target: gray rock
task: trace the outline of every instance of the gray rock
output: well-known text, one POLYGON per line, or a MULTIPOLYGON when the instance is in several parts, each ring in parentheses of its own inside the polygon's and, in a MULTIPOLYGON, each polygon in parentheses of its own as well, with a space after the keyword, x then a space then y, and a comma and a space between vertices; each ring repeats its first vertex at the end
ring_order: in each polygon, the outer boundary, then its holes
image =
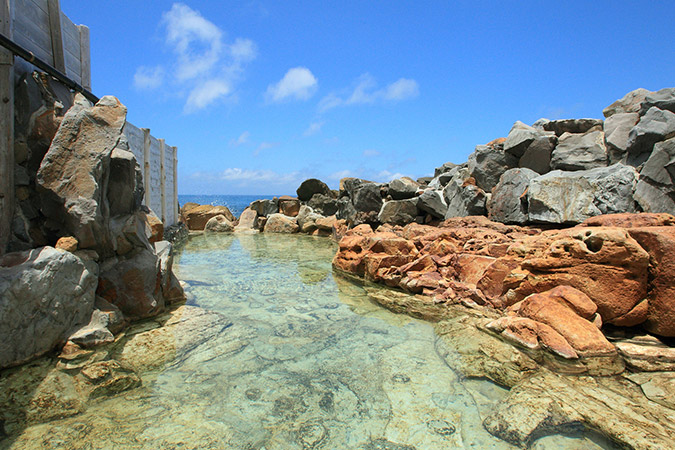
POLYGON ((351 201, 348 197, 344 197, 339 199, 338 204, 338 210, 335 216, 339 219, 344 219, 349 223, 353 224, 357 212, 353 205, 351 201))
POLYGON ((440 174, 432 179, 429 183, 428 187, 432 188, 437 189, 445 187, 450 180, 451 180, 454 174, 460 169, 456 168, 448 172, 440 174))
POLYGON ((640 120, 636 126, 630 131, 627 146, 629 164, 637 166, 641 164, 647 160, 653 149, 654 144, 658 142, 675 136, 675 113, 668 111, 661 110, 652 106, 640 120))
POLYGON ((107 328, 109 321, 109 316, 96 308, 92 313, 89 323, 72 334, 68 339, 69 340, 85 348, 96 346, 114 341, 113 333, 107 328))
POLYGON ((637 171, 632 167, 619 164, 582 171, 568 172, 556 170, 532 179, 528 191, 528 214, 531 222, 566 224, 579 223, 590 217, 603 214, 630 212, 636 212, 635 203, 633 196, 638 176, 637 171))
POLYGON ((307 204, 317 212, 325 216, 335 215, 338 209, 338 203, 337 199, 331 196, 318 193, 314 194, 307 204))
POLYGON ((447 162, 445 163, 439 167, 435 168, 434 173, 434 177, 438 177, 440 174, 449 172, 453 169, 458 166, 458 165, 451 162, 447 162))
POLYGON ((640 173, 640 178, 636 188, 635 198, 644 212, 675 214, 675 138, 672 138, 656 144, 652 153, 640 173))
POLYGON ((379 222, 388 224, 404 226, 415 221, 418 212, 417 207, 417 199, 405 199, 403 200, 392 200, 384 203, 378 215, 379 222))
POLYGON ((100 255, 109 255, 113 253, 110 236, 107 230, 107 221, 109 217, 108 194, 108 181, 111 155, 114 149, 119 145, 126 116, 126 108, 115 97, 104 97, 93 107, 88 107, 81 101, 76 103, 66 114, 37 173, 37 183, 43 192, 42 199, 43 206, 42 210, 50 221, 61 229, 61 235, 71 235, 78 239, 80 248, 96 250, 100 255))
POLYGON ((417 183, 421 186, 427 186, 433 179, 433 177, 429 176, 425 176, 427 177, 421 177, 416 179, 417 183))
POLYGON ((317 194, 321 194, 331 197, 332 193, 330 189, 326 184, 321 181, 317 179, 311 178, 303 181, 296 191, 297 197, 300 201, 309 201, 313 195, 317 194))
POLYGON ((296 233, 301 230, 295 217, 291 217, 278 213, 269 216, 267 221, 264 227, 264 232, 279 233, 285 233, 287 234, 296 233))
POLYGON ((646 96, 652 93, 651 91, 641 88, 639 88, 626 94, 623 98, 619 99, 603 110, 603 115, 607 118, 615 114, 622 113, 636 113, 640 112, 642 102, 645 100, 646 96))
POLYGON ((314 212, 310 206, 304 205, 300 207, 300 210, 296 218, 298 224, 301 229, 305 228, 307 224, 314 223, 318 219, 322 218, 323 216, 314 212))
POLYGON ((583 170, 607 166, 608 157, 606 148, 604 142, 604 133, 601 131, 592 131, 585 134, 577 134, 565 133, 558 139, 558 144, 552 153, 551 160, 551 168, 570 171, 583 170))
POLYGON ((444 219, 448 208, 443 195, 442 191, 431 189, 427 189, 422 193, 418 199, 418 203, 417 205, 418 209, 429 214, 438 219, 444 219))
POLYGON ((567 133, 580 134, 586 133, 593 129, 602 130, 603 120, 599 119, 594 119, 584 118, 582 119, 566 119, 547 121, 541 124, 542 130, 554 132, 556 136, 560 136, 567 132, 567 133))
POLYGON ((641 105, 641 114, 645 114, 651 107, 656 107, 662 110, 667 110, 675 113, 675 88, 665 88, 658 91, 650 93, 647 95, 641 105))
POLYGON ((639 121, 639 113, 616 113, 607 118, 604 124, 605 140, 608 153, 608 159, 610 164, 614 164, 618 162, 626 162, 629 134, 631 130, 639 121))
POLYGON ((133 320, 154 316, 163 310, 165 302, 161 289, 161 275, 160 260, 153 250, 145 249, 131 253, 128 257, 118 259, 114 258, 101 264, 97 294, 120 309, 125 316, 133 320))
POLYGON ((510 224, 524 224, 529 220, 528 211, 528 205, 526 193, 528 189, 530 181, 540 175, 531 169, 523 168, 515 168, 507 171, 502 175, 499 182, 493 191, 490 199, 487 203, 488 219, 495 221, 510 224))
POLYGON ((407 199, 415 197, 416 194, 419 189, 419 185, 420 184, 408 177, 402 177, 394 180, 389 183, 389 195, 395 200, 400 200, 407 199))
POLYGON ((224 215, 216 215, 208 220, 205 226, 204 231, 211 232, 234 232, 234 227, 233 223, 228 220, 224 215))
MULTIPOLYGON (((140 208, 143 199, 144 189, 141 170, 133 154, 129 151, 118 147, 112 151, 110 161, 110 172, 108 182, 108 193, 107 198, 111 216, 126 214, 131 214, 140 208)), ((123 134, 120 138, 123 143, 122 146, 129 146, 126 142, 126 138, 123 134)))
POLYGON ((495 185, 496 186, 499 181, 500 176, 509 169, 517 167, 518 163, 518 158, 509 153, 504 152, 503 150, 485 145, 478 145, 468 159, 468 169, 470 174, 476 181, 476 186, 489 193, 495 185))
POLYGON ((345 177, 340 180, 339 187, 339 197, 347 196, 353 199, 355 195, 356 191, 366 184, 372 184, 373 182, 366 180, 357 178, 349 177, 345 177))
POLYGON ((251 203, 249 207, 256 212, 259 216, 263 216, 265 217, 278 212, 278 199, 263 199, 261 200, 257 200, 251 203))
POLYGON ((465 182, 470 178, 468 169, 460 169, 457 173, 442 191, 448 207, 444 218, 461 217, 472 215, 485 215, 486 211, 485 206, 487 197, 484 191, 476 186, 465 182))
POLYGON ((353 205, 357 212, 379 212, 382 206, 383 200, 381 194, 381 185, 377 183, 365 183, 355 190, 352 198, 351 196, 353 205))
POLYGON ((504 143, 504 151, 518 158, 522 157, 529 145, 538 137, 542 135, 542 131, 529 126, 519 121, 517 121, 511 129, 504 143))
POLYGON ((173 272, 173 245, 167 241, 159 241, 154 243, 154 249, 159 261, 159 273, 161 294, 164 299, 165 303, 170 304, 179 302, 185 300, 185 294, 179 281, 173 272))
POLYGON ((518 163, 518 167, 531 169, 540 174, 546 173, 550 170, 551 154, 557 142, 557 138, 554 136, 540 136, 533 141, 527 148, 518 163))
POLYGON ((43 247, 20 253, 9 253, 0 258, 0 368, 16 365, 48 352, 68 337, 74 329, 88 322, 93 312, 97 279, 96 274, 81 260, 70 252, 61 251, 50 247, 43 247))

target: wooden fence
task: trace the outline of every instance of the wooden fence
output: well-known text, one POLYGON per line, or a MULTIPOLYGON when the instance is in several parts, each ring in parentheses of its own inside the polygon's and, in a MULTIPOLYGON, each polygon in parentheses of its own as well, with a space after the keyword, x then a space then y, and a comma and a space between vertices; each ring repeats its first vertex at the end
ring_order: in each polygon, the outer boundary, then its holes
MULTIPOLYGON (((83 25, 76 25, 61 11, 59 0, 0 0, 0 33, 78 83, 87 90, 91 91, 91 76, 89 28, 83 25)), ((130 146, 143 170, 143 179, 146 190, 145 202, 164 222, 167 227, 178 221, 176 174, 177 167, 176 148, 167 146, 163 140, 152 137, 147 129, 140 129, 128 123, 125 130, 130 146)), ((0 46, 0 146, 0 255, 4 252, 11 230, 14 202, 14 147, 13 114, 14 95, 13 83, 14 73, 13 54, 0 46)), ((95 2, 89 2, 81 7, 95 7, 95 2)))

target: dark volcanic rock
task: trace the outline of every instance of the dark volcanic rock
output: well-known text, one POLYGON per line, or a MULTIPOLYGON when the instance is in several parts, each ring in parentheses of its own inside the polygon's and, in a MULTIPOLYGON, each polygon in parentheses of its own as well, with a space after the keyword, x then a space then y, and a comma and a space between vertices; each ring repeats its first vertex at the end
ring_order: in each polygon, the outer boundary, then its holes
POLYGON ((583 119, 567 119, 548 121, 542 123, 542 128, 545 130, 554 132, 556 136, 561 136, 565 133, 582 134, 586 133, 592 129, 602 130, 603 120, 599 119, 591 119, 585 118, 583 119))
POLYGON ((332 196, 332 192, 328 186, 320 180, 312 178, 307 180, 303 181, 296 191, 298 199, 301 201, 309 201, 313 195, 317 194, 322 194, 328 196, 332 196))
POLYGON ((438 219, 444 219, 448 208, 443 195, 443 192, 431 189, 427 189, 422 193, 418 199, 418 203, 417 205, 418 209, 429 214, 438 219))
POLYGON ((628 146, 629 135, 632 128, 638 123, 639 119, 638 113, 616 113, 609 117, 604 123, 605 141, 608 153, 608 159, 610 164, 614 164, 618 162, 626 163, 626 158, 628 146))
POLYGON ((476 185, 485 191, 490 192, 495 185, 499 182, 499 177, 507 170, 518 166, 518 158, 508 153, 497 147, 493 147, 485 145, 479 145, 469 157, 468 162, 468 167, 470 175, 476 180, 476 185))
POLYGON ((651 155, 645 164, 640 174, 640 179, 636 187, 635 198, 638 203, 644 212, 665 213, 675 213, 675 138, 672 138, 656 144, 651 155))
POLYGON ((641 105, 647 95, 652 94, 652 92, 642 88, 640 88, 626 94, 623 98, 619 99, 603 110, 603 115, 607 118, 619 113, 640 113, 641 105))
POLYGON ((389 189, 388 194, 395 200, 400 200, 414 198, 419 188, 419 185, 420 184, 408 177, 402 177, 394 180, 389 183, 389 189))
POLYGON ((653 149, 654 144, 658 142, 675 136, 675 113, 668 111, 661 110, 655 107, 651 107, 630 132, 627 145, 628 157, 628 162, 633 165, 637 165, 641 164, 647 160, 653 149))
POLYGON ((551 154, 557 142, 557 138, 554 136, 540 136, 533 141, 527 148, 519 160, 518 167, 530 169, 540 174, 546 173, 550 170, 551 154))
POLYGON ((325 216, 330 216, 337 213, 338 209, 338 200, 333 197, 318 193, 312 196, 307 205, 319 213, 325 216))
POLYGON ((551 162, 551 168, 570 171, 583 170, 607 166, 608 157, 606 148, 604 142, 604 133, 601 131, 592 131, 585 134, 577 134, 565 133, 558 139, 558 144, 552 153, 551 162))
POLYGON ((651 107, 656 107, 662 110, 667 110, 675 113, 675 88, 665 88, 658 91, 647 94, 641 105, 641 114, 645 114, 651 107))
POLYGON ((392 200, 384 203, 378 215, 379 222, 402 226, 413 222, 418 213, 417 206, 418 199, 407 199, 403 200, 392 200))

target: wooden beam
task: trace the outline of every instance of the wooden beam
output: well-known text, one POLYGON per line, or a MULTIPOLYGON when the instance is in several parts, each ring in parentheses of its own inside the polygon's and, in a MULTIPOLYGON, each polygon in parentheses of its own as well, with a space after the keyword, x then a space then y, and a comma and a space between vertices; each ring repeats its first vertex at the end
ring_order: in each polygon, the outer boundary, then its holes
POLYGON ((165 139, 159 139, 160 153, 160 184, 161 214, 161 219, 164 224, 166 224, 166 183, 165 160, 165 139))
MULTIPOLYGON (((12 224, 15 200, 14 189, 14 88, 13 84, 14 74, 14 59, 13 54, 4 48, 0 48, 0 255, 5 254, 12 231, 12 224)), ((12 37, 12 26, 13 0, 0 0, 0 32, 11 40, 12 37)))
POLYGON ((90 35, 89 28, 84 25, 79 25, 78 27, 80 35, 80 51, 81 73, 81 85, 87 90, 91 91, 91 72, 90 49, 90 35))
POLYGON ((145 193, 144 200, 146 206, 150 207, 151 192, 150 182, 151 178, 150 173, 150 148, 151 144, 150 135, 150 129, 146 128, 142 128, 144 135, 144 161, 143 168, 144 166, 143 177, 143 184, 145 189, 145 193))
POLYGON ((174 213, 173 217, 173 221, 170 225, 176 224, 179 220, 178 203, 178 191, 177 168, 178 163, 177 154, 177 147, 173 147, 173 213, 174 213))
POLYGON ((65 74, 66 70, 64 49, 63 40, 61 20, 61 15, 60 0, 48 0, 49 24, 49 28, 51 39, 52 50, 54 67, 58 70, 65 74))

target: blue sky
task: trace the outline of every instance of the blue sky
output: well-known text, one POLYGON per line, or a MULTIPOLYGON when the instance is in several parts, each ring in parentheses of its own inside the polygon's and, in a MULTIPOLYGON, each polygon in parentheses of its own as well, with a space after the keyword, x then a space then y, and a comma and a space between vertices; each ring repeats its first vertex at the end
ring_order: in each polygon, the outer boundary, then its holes
POLYGON ((383 182, 405 174, 414 178, 432 174, 434 168, 447 161, 464 162, 475 146, 506 135, 516 119, 530 124, 540 118, 602 117, 602 109, 638 86, 653 90, 675 86, 675 41, 672 37, 675 1, 593 1, 540 2, 530 1, 409 1, 278 1, 107 1, 61 0, 62 9, 75 23, 90 26, 93 92, 98 95, 115 94, 129 109, 128 120, 179 148, 179 194, 292 194, 303 179, 316 176, 336 189, 341 176, 355 176, 383 182))

